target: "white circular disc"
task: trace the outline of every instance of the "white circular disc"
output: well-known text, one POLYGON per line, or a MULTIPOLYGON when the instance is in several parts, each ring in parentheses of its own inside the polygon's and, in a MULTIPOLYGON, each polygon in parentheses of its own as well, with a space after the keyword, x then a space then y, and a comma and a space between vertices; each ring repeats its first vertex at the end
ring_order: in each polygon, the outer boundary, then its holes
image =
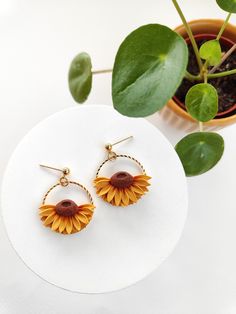
MULTIPOLYGON (((172 251, 178 241, 185 222, 187 210, 187 192, 185 175, 181 164, 172 146, 156 128, 144 119, 129 118, 122 116, 111 107, 99 105, 73 107, 55 114, 41 122, 26 135, 15 150, 6 170, 2 187, 2 205, 3 217, 9 239, 18 254, 27 266, 36 274, 50 283, 62 288, 83 293, 103 293, 121 289, 133 284, 147 276, 163 262, 172 251), (38 209, 47 190, 58 181, 60 173, 38 167, 42 163, 57 167, 69 167, 71 171, 70 178, 81 183, 87 187, 93 196, 96 207, 92 221, 82 232, 71 235, 60 235, 43 226, 38 215, 38 209), (115 146, 114 150, 118 153, 131 155, 139 160, 144 166, 148 175, 152 176, 150 190, 137 204, 123 208, 113 207, 97 197, 92 184, 97 168, 106 157, 104 143, 116 141, 133 134, 133 139, 115 146)), ((140 171, 130 160, 118 160, 107 165, 103 170, 105 175, 112 175, 117 168, 139 175, 140 171)), ((54 204, 67 196, 81 202, 87 196, 77 189, 66 189, 60 189, 52 192, 49 197, 54 204)))

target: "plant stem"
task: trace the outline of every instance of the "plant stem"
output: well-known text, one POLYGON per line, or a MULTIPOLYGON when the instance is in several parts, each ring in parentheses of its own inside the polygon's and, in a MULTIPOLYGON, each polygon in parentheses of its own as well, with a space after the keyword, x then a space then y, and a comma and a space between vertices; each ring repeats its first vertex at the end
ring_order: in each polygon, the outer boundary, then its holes
POLYGON ((192 44, 196 57, 199 68, 200 72, 203 66, 202 61, 200 57, 199 50, 196 42, 191 29, 177 1, 178 0, 172 0, 173 3, 184 25, 188 34, 190 40, 192 44))
POLYGON ((233 69, 233 70, 221 72, 212 74, 208 74, 207 77, 209 79, 219 78, 222 77, 236 74, 236 69, 233 69))
POLYGON ((229 13, 227 16, 227 17, 222 26, 216 39, 217 40, 219 40, 224 32, 227 25, 232 14, 233 13, 229 13))
MULTIPOLYGON (((203 68, 204 83, 206 84, 208 83, 208 79, 207 75, 208 71, 207 70, 207 65, 206 63, 206 67, 203 68)), ((204 131, 204 127, 203 122, 199 121, 199 131, 202 132, 204 131)))
POLYGON ((205 79, 204 74, 205 76, 206 70, 208 74, 208 72, 209 60, 206 60, 203 66, 202 71, 202 75, 203 79, 205 79))
POLYGON ((199 122, 199 131, 202 132, 203 132, 203 122, 199 122))
POLYGON ((216 66, 212 68, 209 72, 209 74, 213 74, 224 62, 236 49, 236 42, 224 55, 222 58, 221 62, 216 66))
POLYGON ((199 75, 194 75, 190 73, 187 71, 185 73, 185 78, 192 82, 196 81, 200 81, 201 80, 201 76, 199 75))
POLYGON ((114 70, 112 69, 103 69, 105 70, 100 70, 92 71, 93 74, 99 74, 110 73, 114 70))

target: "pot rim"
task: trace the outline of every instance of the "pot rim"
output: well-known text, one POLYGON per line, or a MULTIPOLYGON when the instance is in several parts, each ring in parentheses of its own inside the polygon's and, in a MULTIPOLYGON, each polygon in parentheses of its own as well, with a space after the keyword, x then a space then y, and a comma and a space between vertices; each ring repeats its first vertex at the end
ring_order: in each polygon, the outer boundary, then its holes
MULTIPOLYGON (((188 22, 189 25, 193 27, 195 23, 195 25, 200 25, 198 24, 203 23, 206 25, 215 25, 220 24, 219 29, 220 29, 222 25, 225 21, 223 19, 217 18, 219 19, 209 18, 203 18, 201 19, 194 19, 188 22)), ((236 34, 236 26, 228 22, 226 30, 230 31, 236 34)), ((184 25, 182 24, 178 25, 180 26, 175 27, 174 31, 178 33, 181 29, 185 29, 184 25)), ((186 31, 185 30, 186 36, 181 36, 184 38, 188 37, 188 35, 186 31)))

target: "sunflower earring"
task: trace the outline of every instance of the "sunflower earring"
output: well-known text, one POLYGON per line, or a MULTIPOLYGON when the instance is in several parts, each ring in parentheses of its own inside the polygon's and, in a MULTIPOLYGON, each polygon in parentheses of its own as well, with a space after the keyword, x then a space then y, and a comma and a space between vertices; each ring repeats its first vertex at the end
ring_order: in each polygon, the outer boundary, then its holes
POLYGON ((103 161, 103 162, 99 167, 96 174, 96 178, 94 180, 94 187, 95 185, 97 195, 101 197, 105 201, 109 203, 114 206, 127 206, 136 203, 148 190, 148 186, 150 185, 148 181, 152 177, 147 176, 144 168, 142 164, 136 159, 128 155, 116 154, 113 150, 113 146, 133 137, 131 136, 112 144, 107 144, 105 147, 108 153, 107 159, 103 161), (111 161, 115 161, 120 158, 125 158, 130 160, 136 163, 141 170, 140 174, 134 176, 129 173, 125 171, 120 171, 113 174, 110 178, 99 176, 100 172, 102 168, 106 163, 111 161))
POLYGON ((42 221, 45 226, 50 228, 54 231, 63 234, 70 234, 79 232, 87 226, 91 220, 93 215, 95 206, 94 206, 92 197, 88 190, 81 184, 77 182, 71 181, 66 177, 70 174, 69 168, 60 169, 43 165, 39 165, 42 167, 62 172, 62 175, 57 183, 51 187, 46 193, 43 198, 42 204, 39 209, 39 214, 42 221), (78 206, 74 201, 67 199, 61 201, 55 205, 46 204, 47 197, 52 190, 59 186, 65 188, 69 186, 69 185, 73 185, 77 186, 86 192, 89 200, 89 203, 78 206))

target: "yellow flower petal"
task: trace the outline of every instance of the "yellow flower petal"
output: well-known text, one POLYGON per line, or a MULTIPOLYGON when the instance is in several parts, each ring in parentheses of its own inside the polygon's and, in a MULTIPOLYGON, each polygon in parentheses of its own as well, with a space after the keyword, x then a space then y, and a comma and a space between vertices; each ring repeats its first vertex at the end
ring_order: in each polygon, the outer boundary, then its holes
POLYGON ((51 227, 52 230, 55 231, 57 230, 59 226, 61 221, 61 217, 59 215, 54 221, 51 227))
POLYGON ((87 217, 89 221, 92 219, 93 213, 85 210, 81 210, 83 211, 80 211, 80 213, 87 217))
POLYGON ((143 195, 144 193, 143 189, 137 187, 132 185, 130 188, 132 191, 138 194, 139 194, 143 195))
POLYGON ((83 214, 79 212, 79 213, 75 215, 75 217, 78 216, 80 222, 85 223, 83 224, 88 224, 89 222, 89 221, 86 215, 83 214))
POLYGON ((139 176, 134 176, 134 180, 139 180, 137 179, 144 180, 149 180, 152 178, 150 176, 144 175, 137 175, 139 176))
POLYGON ((89 211, 93 213, 94 211, 95 206, 92 204, 84 204, 79 206, 78 205, 79 210, 84 210, 89 211))
POLYGON ((77 231, 80 231, 81 229, 81 225, 79 221, 74 217, 72 217, 73 226, 74 226, 77 231))
POLYGON ((109 178, 103 177, 99 177, 95 179, 94 178, 94 183, 103 182, 108 182, 111 180, 109 178))
POLYGON ((53 213, 54 212, 55 212, 54 208, 50 208, 48 209, 40 210, 39 216, 40 215, 42 217, 47 216, 53 213))
POLYGON ((69 234, 71 234, 73 228, 71 216, 70 218, 69 216, 66 224, 66 232, 69 234))
POLYGON ((61 217, 61 219, 59 227, 59 231, 61 234, 64 230, 66 226, 67 222, 67 217, 61 217))
POLYGON ((95 205, 93 204, 84 204, 84 207, 88 208, 92 210, 95 209, 95 205))
POLYGON ((43 210, 44 209, 55 208, 55 205, 42 205, 42 206, 38 208, 43 210))
POLYGON ((126 189, 125 191, 129 198, 132 202, 137 202, 137 198, 135 193, 133 193, 130 189, 126 189))
POLYGON ((110 202, 111 202, 115 195, 117 191, 117 189, 112 186, 111 186, 110 190, 108 192, 107 197, 107 201, 110 202))
POLYGON ((121 193, 122 198, 122 202, 124 206, 128 206, 129 204, 129 198, 125 192, 126 189, 124 189, 121 193))
POLYGON ((54 211, 52 214, 51 214, 45 219, 44 224, 45 225, 47 226, 48 225, 52 223, 57 216, 54 211))
POLYGON ((107 193, 111 188, 111 187, 112 186, 108 185, 107 186, 101 189, 98 193, 99 196, 101 196, 107 193))
POLYGON ((148 191, 148 190, 146 186, 142 186, 135 183, 134 182, 132 186, 138 188, 143 191, 143 192, 148 191))
POLYGON ((146 181, 139 180, 135 180, 133 184, 135 185, 142 186, 150 186, 150 183, 146 181))
POLYGON ((121 192, 118 188, 117 191, 116 190, 114 201, 115 199, 115 205, 118 206, 120 205, 121 201, 121 192))
POLYGON ((98 182, 95 184, 97 189, 100 189, 108 185, 109 185, 109 181, 102 181, 98 182))

